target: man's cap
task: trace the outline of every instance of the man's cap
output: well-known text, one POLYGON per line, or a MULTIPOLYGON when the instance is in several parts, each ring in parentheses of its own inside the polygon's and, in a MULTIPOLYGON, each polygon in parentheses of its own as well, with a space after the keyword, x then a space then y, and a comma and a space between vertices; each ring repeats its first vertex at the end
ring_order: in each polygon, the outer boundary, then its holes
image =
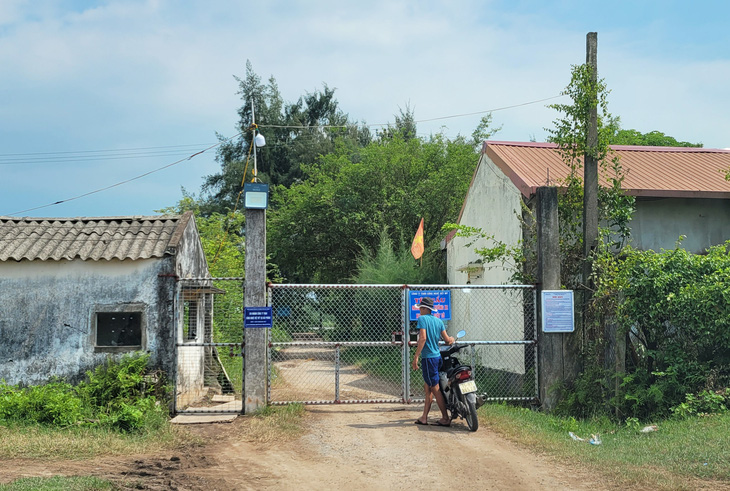
POLYGON ((424 307, 429 309, 432 311, 436 310, 434 307, 434 302, 432 298, 428 297, 422 297, 420 303, 416 307, 420 308, 424 307))

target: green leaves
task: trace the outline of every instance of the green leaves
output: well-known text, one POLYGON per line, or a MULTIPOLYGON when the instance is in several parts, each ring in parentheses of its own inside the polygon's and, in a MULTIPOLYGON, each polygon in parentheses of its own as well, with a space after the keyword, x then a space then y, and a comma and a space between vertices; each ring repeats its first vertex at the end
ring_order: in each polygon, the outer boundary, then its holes
POLYGON ((379 248, 381 231, 385 228, 394 244, 409 245, 422 216, 425 222, 426 257, 438 250, 441 238, 441 225, 448 220, 455 220, 477 162, 477 155, 471 146, 463 140, 449 141, 438 134, 427 141, 417 138, 404 139, 397 134, 361 148, 354 148, 342 142, 334 152, 319 157, 316 162, 303 168, 304 179, 288 188, 277 186, 274 196, 274 206, 268 218, 269 244, 273 261, 277 263, 289 282, 343 282, 351 279, 357 271, 357 258, 363 251, 373 253, 379 248))

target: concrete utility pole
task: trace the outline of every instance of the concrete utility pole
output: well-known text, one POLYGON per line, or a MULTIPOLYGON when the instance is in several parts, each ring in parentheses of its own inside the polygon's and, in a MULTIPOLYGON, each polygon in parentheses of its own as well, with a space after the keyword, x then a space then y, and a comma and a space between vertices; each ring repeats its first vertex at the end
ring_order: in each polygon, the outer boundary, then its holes
POLYGON ((567 334, 551 333, 544 333, 541 328, 542 322, 542 290, 560 290, 560 245, 558 211, 558 198, 557 187, 537 187, 536 194, 537 256, 537 272, 539 288, 538 295, 537 322, 539 391, 539 397, 544 410, 550 411, 554 408, 557 401, 555 395, 551 390, 555 385, 565 381, 563 340, 567 334))
MULTIPOLYGON (((598 164, 595 154, 598 144, 597 111, 598 101, 596 97, 591 106, 588 117, 587 128, 586 152, 584 156, 584 192, 583 225, 584 246, 583 255, 584 259, 582 279, 583 284, 586 288, 584 292, 584 315, 591 296, 589 285, 592 263, 589 259, 591 253, 597 244, 598 236, 598 208, 597 204, 598 186, 598 164)), ((597 32, 588 32, 586 42, 586 63, 591 69, 590 80, 591 86, 595 90, 597 83, 597 32)))
MULTIPOLYGON (((245 307, 266 307, 266 210, 245 208, 245 282, 244 303, 245 307)), ((245 414, 249 414, 267 405, 268 385, 268 328, 246 328, 244 339, 245 343, 244 354, 244 393, 243 408, 245 414)), ((254 177, 257 171, 256 162, 256 144, 253 144, 254 150, 254 177)), ((252 123, 255 121, 252 101, 252 123)), ((255 136, 255 130, 251 135, 252 141, 255 136)))

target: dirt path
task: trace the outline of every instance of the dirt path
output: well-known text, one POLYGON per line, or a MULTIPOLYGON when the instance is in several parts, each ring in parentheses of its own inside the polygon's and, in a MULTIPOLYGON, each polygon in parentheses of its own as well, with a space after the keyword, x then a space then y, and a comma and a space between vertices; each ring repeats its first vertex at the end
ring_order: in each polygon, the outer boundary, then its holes
POLYGON ((264 445, 244 441, 247 418, 241 417, 232 423, 188 426, 188 430, 204 437, 210 443, 197 451, 160 455, 148 455, 125 459, 109 458, 87 462, 36 462, 20 461, 4 462, 0 469, 0 482, 6 483, 23 476, 94 475, 111 480, 126 489, 171 490, 278 489, 288 490, 329 489, 384 490, 457 488, 467 490, 608 489, 591 477, 551 462, 504 440, 485 427, 472 434, 461 421, 448 428, 416 426, 413 422, 421 412, 418 406, 386 405, 339 405, 307 407, 305 435, 291 441, 264 445))

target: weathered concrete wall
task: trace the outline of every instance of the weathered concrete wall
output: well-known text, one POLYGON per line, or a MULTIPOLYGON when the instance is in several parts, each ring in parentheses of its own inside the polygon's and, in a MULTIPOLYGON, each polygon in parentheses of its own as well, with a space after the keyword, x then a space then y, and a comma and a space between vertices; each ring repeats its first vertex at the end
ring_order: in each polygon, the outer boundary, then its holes
MULTIPOLYGON (((521 238, 522 231, 518 217, 521 212, 522 195, 510 180, 489 158, 486 154, 482 154, 473 182, 466 198, 460 224, 480 228, 487 234, 494 235, 495 239, 510 245, 516 245, 521 238)), ((470 248, 465 246, 472 241, 465 238, 453 237, 447 245, 447 280, 449 284, 467 284, 468 273, 462 270, 479 259, 474 249, 495 246, 493 242, 482 239, 478 240, 470 248)), ((474 273, 470 284, 492 285, 508 283, 512 272, 498 263, 484 264, 484 271, 480 278, 474 278, 474 273)))
POLYGON ((192 217, 185 228, 182 240, 180 242, 176 255, 175 273, 181 278, 195 278, 210 277, 206 258, 200 241, 195 221, 192 217))
POLYGON ((6 262, 0 263, 0 378, 11 384, 23 383, 32 385, 44 382, 55 376, 68 378, 73 381, 79 380, 87 370, 92 369, 110 356, 118 357, 122 354, 96 351, 93 343, 92 320, 96 308, 101 305, 142 304, 145 318, 143 349, 152 353, 152 363, 170 374, 174 372, 174 325, 170 320, 174 315, 175 302, 171 294, 174 289, 174 281, 158 276, 172 271, 172 258, 129 261, 88 261, 6 262))
MULTIPOLYGON (((486 155, 482 155, 466 200, 460 224, 479 228, 496 239, 509 245, 516 245, 521 238, 522 231, 517 213, 521 213, 522 195, 507 177, 486 155)), ((521 340, 524 336, 523 304, 521 292, 515 291, 500 292, 481 290, 452 292, 452 319, 449 323, 449 332, 454 333, 463 328, 469 333, 469 339, 510 341, 521 340)), ((476 241, 470 248, 465 245, 473 241, 465 238, 453 237, 447 245, 447 282, 453 285, 488 285, 509 284, 512 271, 498 263, 483 264, 483 270, 467 272, 468 264, 476 264, 480 257, 474 249, 495 246, 494 242, 482 239, 476 241)), ((520 374, 525 374, 525 363, 519 346, 490 346, 490 357, 482 363, 492 368, 520 374)))
POLYGON ((673 250, 680 235, 685 235, 686 239, 681 243, 681 247, 693 253, 702 253, 711 246, 723 243, 730 238, 730 200, 710 199, 649 198, 637 198, 635 215, 631 223, 633 247, 643 250, 653 250, 657 252, 661 249, 673 250))

